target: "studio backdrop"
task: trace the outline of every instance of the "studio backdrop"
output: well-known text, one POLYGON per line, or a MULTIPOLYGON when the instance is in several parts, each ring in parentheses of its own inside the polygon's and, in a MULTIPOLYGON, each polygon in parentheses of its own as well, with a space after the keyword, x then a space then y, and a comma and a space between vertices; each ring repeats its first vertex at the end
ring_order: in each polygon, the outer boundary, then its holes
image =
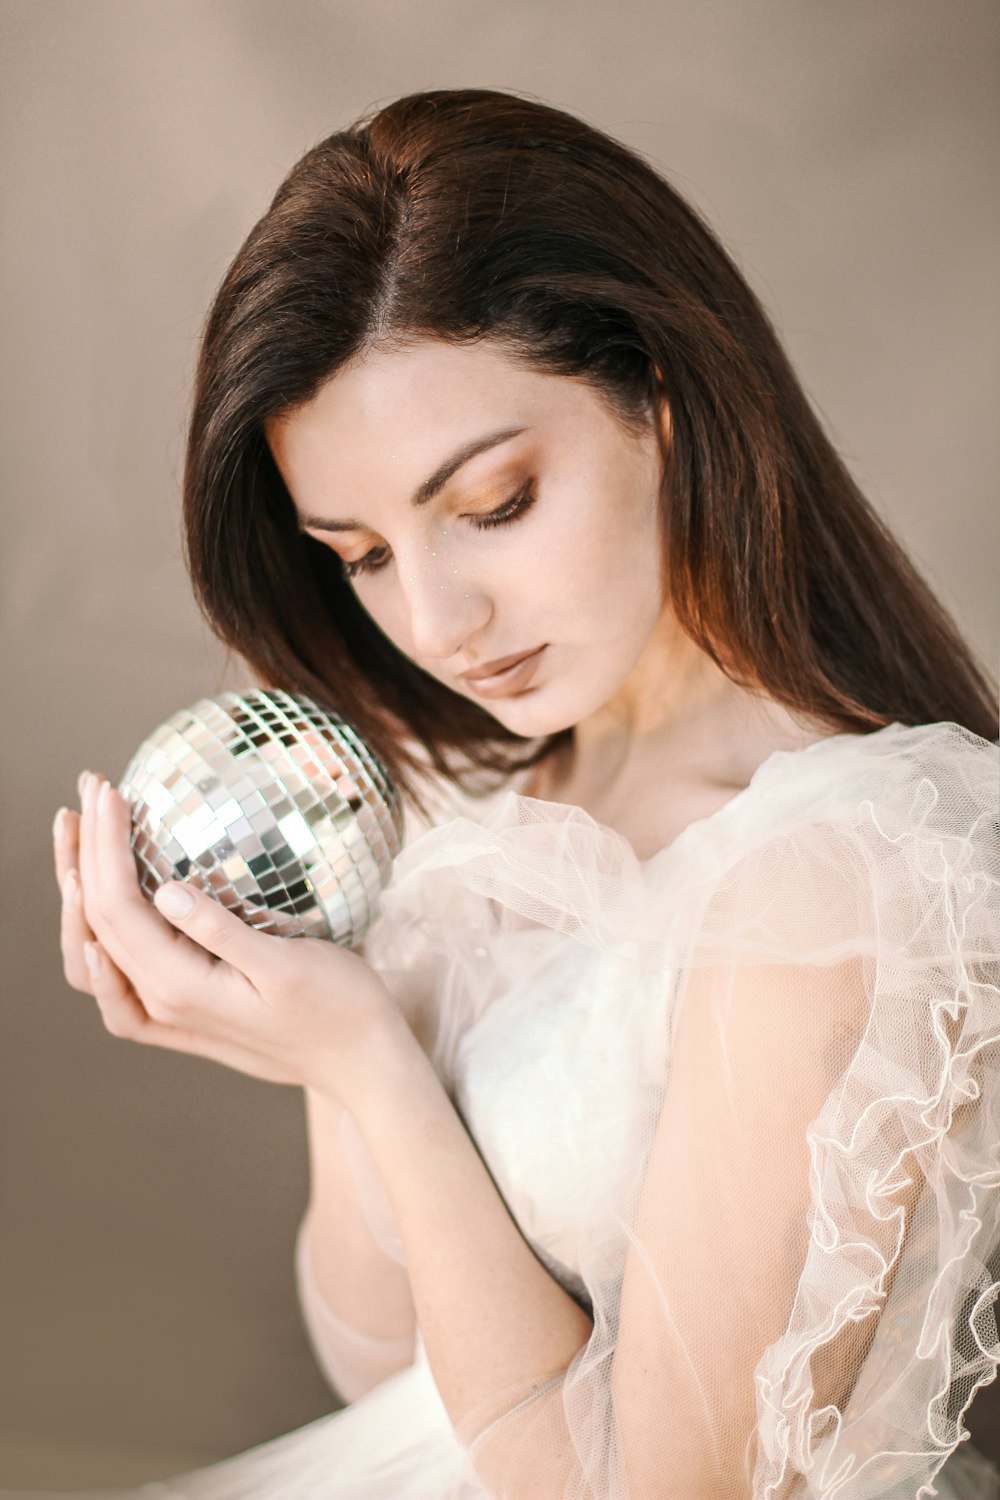
POLYGON ((997 64, 1000 13, 991 0, 623 0, 0 0, 3 370, 0 412, 3 713, 3 989, 0 1064, 0 1485, 129 1484, 223 1457, 313 1419, 337 1403, 312 1361, 295 1300, 291 1251, 309 1182, 301 1095, 199 1060, 110 1038, 93 1003, 62 980, 49 826, 60 803, 76 806, 76 775, 87 767, 117 780, 141 736, 174 709, 249 678, 223 655, 198 618, 182 565, 178 501, 185 421, 200 325, 223 271, 288 169, 310 145, 379 103, 421 88, 475 85, 514 89, 577 113, 646 154, 704 213, 762 298, 847 462, 995 674, 1000 633, 1000 508, 996 507, 1000 81, 997 64))

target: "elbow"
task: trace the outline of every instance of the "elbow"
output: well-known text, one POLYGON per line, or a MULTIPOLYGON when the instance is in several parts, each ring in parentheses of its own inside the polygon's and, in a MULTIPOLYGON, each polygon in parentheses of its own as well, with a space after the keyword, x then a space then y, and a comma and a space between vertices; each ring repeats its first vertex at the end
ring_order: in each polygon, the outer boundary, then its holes
POLYGON ((321 1327, 311 1323, 306 1315, 304 1325, 315 1362, 335 1396, 344 1404, 351 1404, 397 1374, 411 1367, 416 1357, 416 1338, 408 1335, 390 1339, 371 1338, 342 1326, 338 1331, 331 1328, 329 1319, 323 1318, 321 1327))
POLYGON ((413 1333, 391 1338, 371 1336, 349 1327, 334 1316, 329 1308, 303 1307, 303 1322, 315 1361, 335 1395, 345 1404, 352 1403, 392 1377, 412 1366, 416 1356, 416 1339, 413 1333))
POLYGON ((371 1334, 346 1323, 334 1313, 316 1282, 308 1257, 304 1220, 299 1232, 295 1255, 296 1286, 303 1325, 315 1362, 335 1395, 345 1404, 350 1404, 394 1375, 412 1365, 416 1355, 416 1322, 401 1335, 383 1336, 371 1334))
POLYGON ((412 1366, 415 1356, 415 1347, 411 1347, 407 1357, 375 1363, 368 1361, 359 1366, 347 1360, 340 1361, 335 1355, 322 1360, 317 1356, 317 1360, 332 1391, 345 1406, 353 1403, 398 1374, 412 1366))

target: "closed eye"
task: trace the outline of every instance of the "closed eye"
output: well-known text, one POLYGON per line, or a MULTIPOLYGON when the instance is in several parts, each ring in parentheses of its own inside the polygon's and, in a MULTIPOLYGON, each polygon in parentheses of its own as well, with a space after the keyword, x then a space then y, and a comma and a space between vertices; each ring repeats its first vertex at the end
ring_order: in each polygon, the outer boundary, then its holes
MULTIPOLYGON (((492 512, 467 517, 476 529, 486 529, 508 524, 526 514, 533 506, 536 498, 533 480, 529 479, 520 491, 492 512)), ((388 562, 389 550, 385 546, 373 549, 361 558, 350 562, 341 559, 343 577, 352 579, 360 574, 378 572, 388 562)))

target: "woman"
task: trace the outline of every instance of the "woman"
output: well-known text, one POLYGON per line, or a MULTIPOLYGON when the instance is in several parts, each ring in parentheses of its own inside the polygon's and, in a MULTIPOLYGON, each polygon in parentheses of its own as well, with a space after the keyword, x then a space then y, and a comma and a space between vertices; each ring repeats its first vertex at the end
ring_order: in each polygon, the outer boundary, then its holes
POLYGON ((963 1443, 965 1412, 1000 1360, 995 1314, 1000 1268, 1000 964, 996 693, 941 607, 860 495, 819 426, 757 301, 703 223, 643 161, 569 115, 501 93, 472 90, 412 95, 317 146, 293 170, 225 276, 202 341, 185 477, 187 560, 212 627, 268 683, 332 699, 380 756, 407 798, 408 838, 362 953, 255 933, 201 894, 165 886, 151 909, 137 892, 124 802, 99 777, 83 776, 83 814, 60 811, 57 848, 68 982, 94 995, 113 1034, 189 1052, 306 1090, 314 1184, 297 1257, 304 1309, 319 1357, 348 1408, 234 1459, 138 1493, 229 1500, 355 1497, 891 1497, 1000 1495, 997 1472, 963 1443))

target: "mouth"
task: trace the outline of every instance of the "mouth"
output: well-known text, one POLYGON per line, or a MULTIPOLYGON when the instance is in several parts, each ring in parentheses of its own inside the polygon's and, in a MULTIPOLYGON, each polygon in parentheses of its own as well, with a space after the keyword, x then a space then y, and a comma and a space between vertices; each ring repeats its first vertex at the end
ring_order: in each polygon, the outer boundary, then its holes
POLYGON ((488 698, 508 695, 522 690, 534 675, 546 646, 544 645, 522 657, 502 670, 485 677, 465 679, 470 690, 478 696, 488 698))

